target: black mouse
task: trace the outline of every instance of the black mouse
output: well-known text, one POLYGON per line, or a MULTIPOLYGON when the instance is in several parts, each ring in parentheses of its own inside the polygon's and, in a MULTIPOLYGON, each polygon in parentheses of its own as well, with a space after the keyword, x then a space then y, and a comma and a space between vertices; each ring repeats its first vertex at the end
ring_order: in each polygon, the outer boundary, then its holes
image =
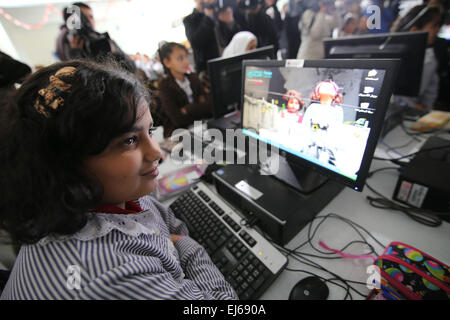
POLYGON ((310 276, 299 281, 292 289, 290 293, 289 300, 326 300, 329 294, 329 289, 325 282, 319 278, 314 276, 310 276))

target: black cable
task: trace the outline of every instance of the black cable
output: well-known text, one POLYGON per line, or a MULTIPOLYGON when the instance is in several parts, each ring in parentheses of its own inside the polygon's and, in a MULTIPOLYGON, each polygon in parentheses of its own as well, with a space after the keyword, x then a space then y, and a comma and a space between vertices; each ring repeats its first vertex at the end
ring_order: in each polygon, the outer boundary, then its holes
MULTIPOLYGON (((369 204, 374 207, 380 209, 390 209, 403 212, 409 217, 415 221, 422 224, 432 227, 437 227, 442 224, 442 220, 439 216, 439 214, 428 210, 413 207, 399 204, 395 201, 390 199, 379 192, 369 185, 366 180, 365 186, 374 193, 380 197, 376 198, 369 196, 365 197, 369 200, 369 204)), ((399 169, 396 167, 385 167, 373 171, 368 173, 368 178, 372 177, 376 173, 384 170, 393 169, 399 169)))
MULTIPOLYGON (((334 273, 328 270, 316 262, 309 259, 306 257, 311 257, 325 259, 342 259, 342 257, 328 257, 328 255, 336 253, 323 252, 312 245, 312 240, 322 223, 329 218, 333 218, 341 220, 349 225, 358 233, 362 240, 354 240, 344 246, 341 251, 343 251, 353 245, 353 244, 360 243, 366 244, 371 250, 369 254, 375 254, 378 256, 373 246, 367 242, 359 228, 374 240, 383 248, 387 247, 378 240, 367 230, 353 221, 333 213, 330 213, 324 216, 317 216, 310 221, 308 228, 308 240, 294 249, 289 249, 279 245, 272 240, 270 236, 262 232, 269 241, 283 253, 288 259, 292 258, 302 263, 330 274, 336 278, 326 279, 319 276, 319 278, 324 279, 324 281, 329 282, 346 290, 345 300, 349 297, 353 299, 351 292, 352 291, 363 297, 367 297, 367 294, 362 293, 348 283, 352 283, 364 285, 366 283, 345 279, 334 273), (314 250, 326 255, 326 257, 312 254, 299 252, 298 249, 309 243, 314 250), (320 219, 322 220, 312 230, 313 220, 320 219), (337 281, 341 281, 343 285, 336 282, 337 281)), ((317 276, 316 274, 305 270, 298 269, 286 268, 289 271, 294 271, 303 272, 317 276)))

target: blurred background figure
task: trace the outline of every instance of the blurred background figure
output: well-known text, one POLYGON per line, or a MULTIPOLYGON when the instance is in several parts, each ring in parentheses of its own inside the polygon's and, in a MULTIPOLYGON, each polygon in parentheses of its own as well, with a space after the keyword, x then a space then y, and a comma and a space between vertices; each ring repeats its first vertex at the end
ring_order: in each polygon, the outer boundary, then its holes
POLYGON ((286 59, 295 59, 297 56, 301 41, 301 33, 299 27, 299 22, 302 15, 305 10, 304 1, 296 0, 289 0, 284 22, 286 38, 287 38, 287 48, 286 59))
POLYGON ((183 22, 185 29, 186 36, 192 47, 195 65, 195 70, 202 77, 207 68, 207 61, 214 58, 220 57, 224 49, 228 44, 236 33, 241 30, 240 26, 235 22, 233 11, 236 1, 199 0, 195 0, 196 5, 192 13, 184 18, 183 22))
POLYGON ((237 8, 234 13, 236 22, 240 25, 242 31, 249 31, 257 37, 258 46, 261 47, 271 45, 273 45, 276 53, 279 48, 279 36, 276 28, 270 16, 267 15, 263 7, 265 1, 261 0, 241 0, 238 4, 237 8))
POLYGON ((248 31, 241 31, 236 34, 232 39, 228 46, 224 49, 222 57, 229 57, 241 54, 253 50, 257 48, 257 39, 255 35, 248 31))
POLYGON ((335 9, 334 0, 320 0, 309 6, 309 7, 303 14, 299 24, 299 28, 301 32, 302 41, 297 55, 297 59, 323 59, 325 55, 323 44, 323 39, 328 38, 332 36, 333 29, 339 28, 340 22, 340 18, 335 9))
POLYGON ((190 67, 188 57, 188 51, 186 47, 181 44, 172 42, 166 42, 159 50, 160 59, 164 66, 165 76, 158 81, 159 85, 159 97, 161 101, 161 106, 165 116, 163 125, 165 138, 170 137, 173 131, 178 128, 186 128, 196 120, 206 119, 211 117, 212 109, 212 100, 209 91, 203 84, 195 72, 189 72, 190 67))
POLYGON ((358 29, 359 20, 353 13, 349 12, 344 16, 343 20, 342 27, 339 31, 339 29, 334 29, 337 31, 334 35, 333 33, 333 38, 355 35, 358 29))
POLYGON ((125 66, 132 69, 134 65, 131 60, 109 36, 108 33, 100 33, 95 30, 95 21, 92 9, 86 4, 81 2, 77 2, 63 9, 63 13, 64 25, 61 26, 59 34, 56 41, 56 54, 61 61, 65 61, 73 59, 86 58, 98 59, 106 55, 112 55, 125 66))

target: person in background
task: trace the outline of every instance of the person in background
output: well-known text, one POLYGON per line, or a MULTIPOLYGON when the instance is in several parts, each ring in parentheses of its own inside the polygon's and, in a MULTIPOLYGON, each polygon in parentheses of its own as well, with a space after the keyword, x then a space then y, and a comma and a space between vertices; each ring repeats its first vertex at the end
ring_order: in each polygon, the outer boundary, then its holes
POLYGON ((344 16, 343 21, 343 25, 341 30, 336 29, 334 30, 338 30, 337 35, 333 35, 333 38, 340 37, 349 36, 354 35, 357 31, 359 22, 354 14, 349 12, 344 16))
POLYGON ((434 47, 435 42, 442 23, 442 13, 439 7, 424 5, 419 5, 411 9, 400 21, 395 31, 405 32, 428 31, 427 48, 425 54, 420 90, 417 98, 401 97, 407 104, 416 109, 424 111, 429 111, 433 109, 435 103, 439 93, 438 61, 435 54, 434 47))
POLYGON ((186 36, 190 43, 193 51, 195 66, 195 71, 203 78, 207 68, 207 61, 221 56, 223 50, 228 44, 232 37, 240 30, 240 26, 235 22, 234 18, 232 5, 228 2, 224 2, 222 7, 214 0, 195 0, 196 5, 192 13, 184 18, 183 22, 185 29, 186 36))
POLYGON ((92 9, 86 4, 81 2, 77 2, 72 4, 69 8, 63 8, 64 25, 62 25, 56 41, 56 54, 61 61, 66 61, 75 59, 86 58, 101 60, 106 55, 113 57, 120 61, 129 68, 134 65, 133 61, 124 53, 114 40, 109 37, 108 33, 100 33, 95 30, 95 21, 92 9))
POLYGON ((301 42, 301 33, 299 29, 299 22, 305 9, 303 1, 293 0, 289 0, 287 10, 284 21, 284 28, 287 40, 287 48, 286 59, 296 59, 297 55, 301 42))
POLYGON ((188 236, 187 226, 151 195, 157 186, 158 163, 162 155, 158 143, 153 136, 154 128, 147 91, 131 74, 113 64, 100 64, 90 61, 72 61, 58 63, 41 69, 25 81, 7 110, 0 110, 0 161, 2 165, 0 208, 0 228, 8 232, 14 244, 22 245, 7 283, 1 294, 0 300, 152 300, 237 299, 237 295, 211 260, 205 249, 188 236))
POLYGON ((172 42, 168 42, 159 49, 160 58, 165 70, 165 76, 159 80, 159 95, 162 105, 162 109, 166 116, 163 126, 165 138, 170 137, 173 131, 178 128, 186 128, 196 120, 212 117, 212 101, 208 91, 195 73, 188 73, 189 65, 189 61, 187 57, 187 49, 181 44, 172 42))
POLYGON ((325 55, 323 44, 323 39, 332 36, 333 29, 338 28, 340 24, 339 17, 335 9, 333 0, 319 0, 316 5, 308 9, 304 12, 299 24, 299 28, 301 32, 302 42, 297 55, 297 59, 323 59, 325 55))
POLYGON ((277 4, 278 0, 265 0, 264 3, 263 9, 268 16, 272 19, 272 22, 277 32, 278 39, 281 35, 281 33, 283 29, 283 22, 280 11, 278 9, 277 4))
POLYGON ((241 54, 253 50, 257 48, 257 39, 255 35, 248 31, 241 31, 236 34, 232 39, 228 46, 224 50, 222 57, 229 57, 241 54))
POLYGON ((268 16, 262 6, 263 2, 262 0, 247 0, 245 1, 240 1, 235 12, 235 18, 237 22, 241 27, 242 31, 249 31, 257 37, 258 46, 262 47, 270 45, 274 45, 274 51, 277 52, 279 48, 279 39, 277 31, 270 16, 268 16))

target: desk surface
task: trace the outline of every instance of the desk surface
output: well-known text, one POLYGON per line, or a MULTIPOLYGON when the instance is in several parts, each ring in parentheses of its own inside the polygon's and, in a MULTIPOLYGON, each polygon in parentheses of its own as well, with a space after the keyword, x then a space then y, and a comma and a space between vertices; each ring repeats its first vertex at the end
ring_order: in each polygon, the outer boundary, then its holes
MULTIPOLYGON (((397 211, 375 208, 369 205, 366 195, 374 195, 367 187, 361 192, 346 188, 316 216, 322 216, 333 213, 351 220, 368 230, 382 244, 387 245, 392 241, 404 242, 425 252, 447 264, 450 264, 450 251, 448 247, 450 240, 450 223, 443 222, 441 226, 433 228, 418 223, 408 217, 403 213, 397 211)), ((370 290, 364 285, 370 275, 366 272, 368 266, 373 262, 369 259, 328 259, 307 257, 311 260, 319 264, 324 268, 338 275, 343 279, 357 281, 364 284, 350 284, 362 294, 367 295, 370 290)), ((317 244, 321 240, 332 248, 341 249, 353 240, 362 240, 352 227, 337 219, 329 218, 321 224, 312 240, 314 246, 322 250, 317 244)), ((418 137, 420 142, 412 138, 402 128, 398 127, 391 132, 378 144, 375 155, 384 158, 396 157, 416 152, 429 136, 418 137), (404 145, 410 142, 406 147, 396 148, 404 145), (394 151, 388 147, 394 147, 394 151)), ((303 272, 285 270, 260 299, 288 299, 292 287, 300 280, 310 275, 303 272)), ((397 170, 385 170, 378 173, 366 181, 374 188, 390 199, 392 196, 398 175, 397 170)), ((295 270, 304 270, 318 275, 328 279, 335 278, 335 276, 300 262, 290 257, 288 268, 295 270)), ((293 249, 308 240, 308 225, 284 247, 293 249)), ((329 282, 330 293, 328 299, 343 299, 346 294, 345 290, 329 282)), ((365 244, 355 244, 345 250, 346 253, 363 254, 369 250, 365 244)), ((395 166, 388 161, 372 160, 371 171, 381 168, 395 166)), ((161 176, 176 168, 168 158, 161 166, 161 176)), ((368 236, 364 234, 366 241, 372 245, 378 254, 382 253, 384 249, 368 236)), ((299 249, 301 253, 321 255, 308 244, 299 249)), ((354 299, 365 299, 353 291, 352 295, 354 299)), ((316 226, 321 220, 315 220, 312 227, 316 226)), ((163 202, 168 206, 174 199, 163 202)), ((450 140, 449 135, 440 136, 450 140)))

